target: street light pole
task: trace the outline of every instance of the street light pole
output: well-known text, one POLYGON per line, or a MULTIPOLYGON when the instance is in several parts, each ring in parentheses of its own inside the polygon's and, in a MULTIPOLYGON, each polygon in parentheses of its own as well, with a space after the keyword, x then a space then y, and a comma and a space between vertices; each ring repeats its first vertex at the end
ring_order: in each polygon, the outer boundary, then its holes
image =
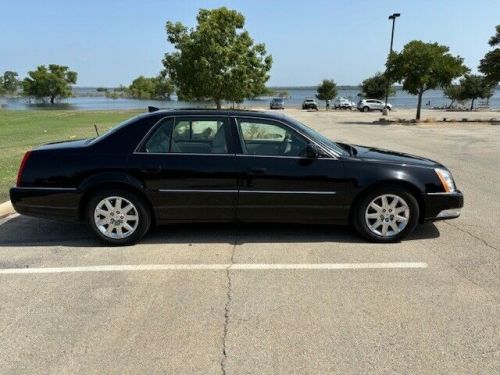
MULTIPOLYGON (((391 36, 390 49, 390 53, 389 57, 392 54, 393 48, 394 31, 395 27, 395 22, 397 17, 400 17, 400 13, 394 13, 387 18, 392 21, 392 29, 391 36)), ((387 78, 387 83, 385 101, 385 105, 383 110, 383 114, 386 116, 388 112, 387 107, 388 99, 390 84, 389 80, 387 78)))

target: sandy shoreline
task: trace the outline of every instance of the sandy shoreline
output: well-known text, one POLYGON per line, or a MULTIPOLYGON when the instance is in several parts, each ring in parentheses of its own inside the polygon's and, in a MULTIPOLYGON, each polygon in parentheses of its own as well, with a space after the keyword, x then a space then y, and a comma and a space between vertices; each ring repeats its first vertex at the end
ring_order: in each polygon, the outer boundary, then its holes
MULTIPOLYGON (((315 114, 322 117, 327 117, 335 122, 349 124, 359 124, 372 123, 381 119, 385 119, 398 122, 401 120, 408 121, 415 119, 416 113, 416 109, 399 109, 391 111, 388 116, 383 116, 381 112, 377 111, 365 113, 364 112, 344 110, 331 110, 327 112, 324 108, 319 111, 308 111, 295 108, 287 108, 283 111, 272 111, 275 112, 281 112, 296 118, 311 117, 315 117, 315 114)), ((442 110, 422 109, 421 114, 421 124, 434 123, 447 125, 443 121, 454 123, 461 122, 465 119, 473 125, 475 121, 489 121, 500 122, 500 111, 496 110, 484 111, 474 111, 454 112, 442 110)), ((269 111, 269 108, 251 108, 257 110, 269 111)))

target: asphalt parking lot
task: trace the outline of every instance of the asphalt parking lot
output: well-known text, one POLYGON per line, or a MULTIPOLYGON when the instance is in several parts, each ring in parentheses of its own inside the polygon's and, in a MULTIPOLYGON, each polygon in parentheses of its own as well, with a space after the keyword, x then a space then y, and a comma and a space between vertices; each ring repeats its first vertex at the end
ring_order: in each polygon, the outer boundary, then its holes
POLYGON ((325 113, 295 112, 291 114, 336 140, 409 152, 437 160, 449 167, 465 197, 465 207, 460 219, 419 226, 411 238, 401 243, 388 245, 366 243, 346 227, 281 225, 209 224, 176 225, 158 228, 135 247, 109 248, 100 246, 83 225, 54 222, 14 215, 0 221, 0 373, 117 373, 254 374, 391 373, 494 374, 500 372, 500 269, 500 229, 500 127, 492 125, 456 124, 452 125, 388 126, 361 124, 338 120, 325 113))

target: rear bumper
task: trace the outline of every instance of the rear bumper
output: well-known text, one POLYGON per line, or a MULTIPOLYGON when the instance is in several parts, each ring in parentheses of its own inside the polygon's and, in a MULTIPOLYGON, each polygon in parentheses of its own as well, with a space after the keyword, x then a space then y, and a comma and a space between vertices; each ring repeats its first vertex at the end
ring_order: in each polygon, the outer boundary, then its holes
POLYGON ((424 195, 425 205, 425 214, 424 221, 446 220, 456 218, 460 216, 461 210, 464 204, 463 194, 459 191, 452 193, 432 193, 424 195))
POLYGON ((14 187, 10 189, 10 199, 14 208, 19 214, 44 218, 74 221, 79 220, 79 204, 81 195, 76 189, 64 188, 34 188, 14 187))

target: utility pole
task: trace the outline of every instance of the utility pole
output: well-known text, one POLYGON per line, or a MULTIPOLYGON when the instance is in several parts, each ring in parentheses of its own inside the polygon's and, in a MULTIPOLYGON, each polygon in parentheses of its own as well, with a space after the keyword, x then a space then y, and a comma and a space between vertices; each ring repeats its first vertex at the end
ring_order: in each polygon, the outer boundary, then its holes
MULTIPOLYGON (((390 52, 389 56, 392 54, 393 48, 394 31, 396 18, 400 17, 400 13, 394 13, 387 18, 392 21, 392 28, 390 46, 390 52)), ((383 111, 383 115, 387 115, 388 113, 387 107, 388 99, 390 84, 389 80, 387 78, 387 85, 386 90, 385 103, 383 111)))

